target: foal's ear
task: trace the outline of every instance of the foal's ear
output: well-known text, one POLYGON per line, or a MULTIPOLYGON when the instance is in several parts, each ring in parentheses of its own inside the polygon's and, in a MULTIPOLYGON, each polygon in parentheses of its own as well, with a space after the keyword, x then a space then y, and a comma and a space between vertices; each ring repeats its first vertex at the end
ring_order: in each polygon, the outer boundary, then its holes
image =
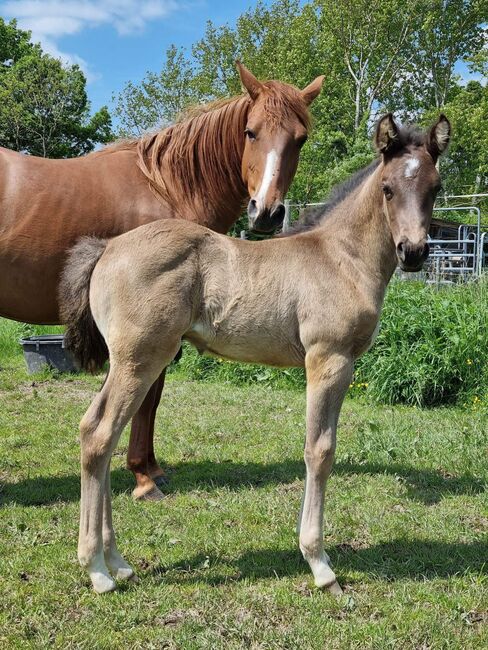
POLYGON ((312 103, 319 94, 322 88, 323 82, 325 78, 325 75, 320 75, 313 81, 302 90, 301 89, 301 94, 306 104, 309 105, 312 103))
POLYGON ((397 144, 399 136, 399 129, 393 118, 392 113, 388 113, 381 118, 377 124, 374 139, 375 146, 378 152, 384 154, 390 151, 397 144))
POLYGON ((237 59, 236 64, 240 77, 242 84, 249 94, 252 99, 256 100, 258 96, 263 89, 264 85, 256 79, 256 77, 237 59))
POLYGON ((441 114, 435 124, 431 127, 426 140, 426 146, 434 161, 437 161, 437 158, 445 152, 449 144, 451 132, 451 126, 449 121, 445 115, 441 114))

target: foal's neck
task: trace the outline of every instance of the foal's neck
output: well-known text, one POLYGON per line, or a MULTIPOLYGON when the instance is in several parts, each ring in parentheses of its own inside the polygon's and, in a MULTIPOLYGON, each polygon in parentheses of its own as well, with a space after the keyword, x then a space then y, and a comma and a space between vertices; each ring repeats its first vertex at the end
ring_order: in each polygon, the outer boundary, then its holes
POLYGON ((365 273, 378 282, 378 290, 384 291, 396 267, 397 263, 394 244, 386 215, 383 208, 383 193, 381 185, 381 174, 382 162, 374 171, 359 187, 337 210, 338 224, 348 241, 348 249, 350 253, 360 264, 365 273))

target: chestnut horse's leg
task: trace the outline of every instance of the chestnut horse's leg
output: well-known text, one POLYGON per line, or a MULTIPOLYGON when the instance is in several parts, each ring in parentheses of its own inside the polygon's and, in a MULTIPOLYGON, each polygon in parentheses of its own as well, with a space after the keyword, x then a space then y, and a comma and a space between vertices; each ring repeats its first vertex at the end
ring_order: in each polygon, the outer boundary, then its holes
POLYGON ((306 483, 299 528, 300 548, 314 575, 315 583, 318 587, 327 587, 336 595, 343 593, 329 564, 329 559, 324 550, 323 543, 323 517, 325 485, 333 464, 336 441, 336 430, 340 409, 352 375, 353 363, 347 356, 339 354, 328 354, 316 345, 306 354, 307 390, 307 430, 304 456, 306 465, 306 483))
POLYGON ((141 406, 132 419, 129 447, 127 458, 127 466, 134 474, 137 484, 132 496, 137 499, 158 500, 163 498, 163 494, 158 488, 154 479, 163 477, 164 473, 157 463, 155 458, 153 445, 155 416, 164 385, 165 375, 165 369, 149 390, 141 406))
POLYGON ((158 486, 164 485, 168 483, 164 470, 159 465, 156 459, 154 449, 154 430, 156 413, 160 402, 165 380, 166 370, 165 368, 154 385, 156 389, 155 391, 154 398, 153 407, 149 424, 150 424, 148 440, 148 454, 147 459, 149 475, 158 486))

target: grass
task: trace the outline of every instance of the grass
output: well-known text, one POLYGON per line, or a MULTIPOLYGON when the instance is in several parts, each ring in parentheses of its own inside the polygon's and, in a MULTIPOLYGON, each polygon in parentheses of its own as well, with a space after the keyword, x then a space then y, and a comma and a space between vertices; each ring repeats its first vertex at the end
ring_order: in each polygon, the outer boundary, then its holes
POLYGON ((327 491, 325 544, 346 593, 340 601, 313 588, 311 576, 298 551, 295 528, 303 484, 304 391, 189 380, 172 373, 157 420, 157 453, 171 469, 171 483, 164 503, 138 504, 131 500, 132 477, 124 468, 128 438, 125 432, 112 462, 114 518, 121 551, 137 569, 141 582, 102 597, 94 595, 76 561, 79 485, 77 423, 101 382, 101 377, 44 375, 28 378, 17 355, 0 365, 0 388, 0 648, 54 648, 285 649, 479 649, 488 647, 488 607, 487 560, 488 504, 485 491, 487 411, 482 408, 423 409, 372 405, 364 399, 346 400, 341 419, 336 465, 327 491))

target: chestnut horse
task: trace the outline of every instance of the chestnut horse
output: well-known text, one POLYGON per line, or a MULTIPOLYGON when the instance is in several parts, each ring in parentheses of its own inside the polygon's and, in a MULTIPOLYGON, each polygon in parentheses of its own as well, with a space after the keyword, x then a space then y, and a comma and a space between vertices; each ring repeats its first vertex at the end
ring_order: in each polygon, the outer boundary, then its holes
POLYGON ((117 552, 111 514, 109 459, 125 424, 140 405, 156 376, 170 363, 185 338, 200 350, 237 360, 284 366, 305 366, 307 378, 306 482, 299 528, 300 547, 313 572, 316 585, 341 593, 323 546, 323 491, 333 463, 339 412, 352 375, 354 361, 370 347, 375 335, 386 288, 398 262, 405 271, 419 271, 428 254, 427 238, 436 194, 441 184, 435 161, 448 145, 451 125, 443 115, 427 133, 399 128, 389 113, 379 121, 374 139, 381 158, 357 175, 331 202, 329 211, 316 213, 308 227, 284 237, 261 242, 248 242, 227 237, 190 223, 161 221, 147 225, 108 242, 87 237, 71 251, 61 284, 61 307, 67 323, 67 342, 84 362, 103 361, 99 354, 102 336, 111 357, 108 378, 81 421, 81 513, 78 558, 89 574, 97 593, 115 589, 114 578, 133 578, 133 570, 117 552))
MULTIPOLYGON (((178 217, 197 222, 219 232, 226 232, 241 214, 247 194, 251 197, 248 208, 249 225, 256 230, 271 231, 282 222, 284 215, 283 198, 296 171, 300 148, 306 139, 309 122, 308 106, 320 91, 324 77, 319 77, 303 90, 275 81, 261 83, 239 62, 239 73, 247 94, 198 109, 175 125, 137 140, 118 143, 78 159, 48 160, 0 149, 0 316, 33 323, 47 324, 60 323, 57 291, 60 273, 68 249, 83 235, 112 237, 163 217, 178 217)), ((153 449, 154 419, 164 382, 164 371, 154 384, 133 420, 127 466, 134 472, 137 482, 134 497, 156 499, 162 496, 154 481, 164 482, 164 472, 157 464, 153 449)))

